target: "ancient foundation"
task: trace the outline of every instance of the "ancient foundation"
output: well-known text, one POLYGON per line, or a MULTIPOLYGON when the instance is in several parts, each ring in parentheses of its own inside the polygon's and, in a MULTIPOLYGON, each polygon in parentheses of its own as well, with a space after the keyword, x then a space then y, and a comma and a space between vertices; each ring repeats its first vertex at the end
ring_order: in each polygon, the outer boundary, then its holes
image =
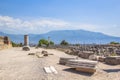
POLYGON ((111 57, 106 57, 105 59, 105 63, 112 65, 119 65, 120 63, 120 56, 109 56, 111 57))
POLYGON ((10 48, 12 47, 12 45, 9 37, 5 36, 0 36, 0 50, 10 48))

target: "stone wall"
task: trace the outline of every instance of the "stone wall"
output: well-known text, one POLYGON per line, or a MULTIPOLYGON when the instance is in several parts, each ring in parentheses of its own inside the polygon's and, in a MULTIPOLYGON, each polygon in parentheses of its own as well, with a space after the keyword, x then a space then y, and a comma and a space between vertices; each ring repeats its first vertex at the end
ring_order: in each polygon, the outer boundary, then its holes
POLYGON ((12 47, 12 45, 9 37, 5 36, 0 36, 0 50, 10 48, 12 47))

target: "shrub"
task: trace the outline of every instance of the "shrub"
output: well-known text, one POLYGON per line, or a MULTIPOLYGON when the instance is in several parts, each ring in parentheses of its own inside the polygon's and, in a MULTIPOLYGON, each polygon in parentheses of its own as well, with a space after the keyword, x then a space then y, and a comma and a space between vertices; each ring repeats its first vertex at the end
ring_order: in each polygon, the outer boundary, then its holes
POLYGON ((49 41, 44 39, 40 39, 38 45, 39 46, 40 46, 44 45, 48 47, 50 45, 54 45, 54 42, 50 41, 49 43, 49 41))
POLYGON ((12 41, 13 42, 11 42, 13 47, 22 47, 22 43, 19 44, 12 41))
POLYGON ((68 41, 62 40, 60 44, 61 45, 68 45, 70 43, 66 42, 68 41))
POLYGON ((110 42, 110 44, 119 44, 119 42, 115 42, 114 41, 110 42))

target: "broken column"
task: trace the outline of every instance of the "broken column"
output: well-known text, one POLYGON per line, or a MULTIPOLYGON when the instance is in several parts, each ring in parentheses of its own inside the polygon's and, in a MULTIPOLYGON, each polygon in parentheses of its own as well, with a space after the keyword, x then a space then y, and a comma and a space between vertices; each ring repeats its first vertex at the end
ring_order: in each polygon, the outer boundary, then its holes
POLYGON ((28 35, 24 35, 24 43, 23 50, 25 51, 29 51, 30 50, 29 43, 29 36, 28 35))
POLYGON ((24 35, 24 46, 29 46, 29 36, 28 35, 24 35))

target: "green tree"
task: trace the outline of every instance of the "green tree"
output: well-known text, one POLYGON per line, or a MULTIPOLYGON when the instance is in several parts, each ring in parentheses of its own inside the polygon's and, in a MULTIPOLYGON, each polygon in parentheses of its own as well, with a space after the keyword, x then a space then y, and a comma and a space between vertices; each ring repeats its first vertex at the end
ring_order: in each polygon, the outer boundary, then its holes
POLYGON ((110 44, 119 44, 119 42, 115 42, 114 41, 110 42, 110 44))
POLYGON ((50 45, 54 45, 54 42, 50 41, 50 45))
POLYGON ((38 45, 39 46, 46 45, 48 47, 50 45, 54 45, 54 42, 52 41, 49 42, 48 40, 44 39, 40 39, 38 45))
POLYGON ((68 45, 70 43, 66 42, 68 41, 62 40, 60 44, 61 45, 68 45))
POLYGON ((10 43, 12 43, 12 47, 16 47, 18 45, 16 43, 12 42, 10 43))
POLYGON ((13 47, 22 47, 22 43, 19 44, 12 41, 13 42, 11 42, 13 47))

